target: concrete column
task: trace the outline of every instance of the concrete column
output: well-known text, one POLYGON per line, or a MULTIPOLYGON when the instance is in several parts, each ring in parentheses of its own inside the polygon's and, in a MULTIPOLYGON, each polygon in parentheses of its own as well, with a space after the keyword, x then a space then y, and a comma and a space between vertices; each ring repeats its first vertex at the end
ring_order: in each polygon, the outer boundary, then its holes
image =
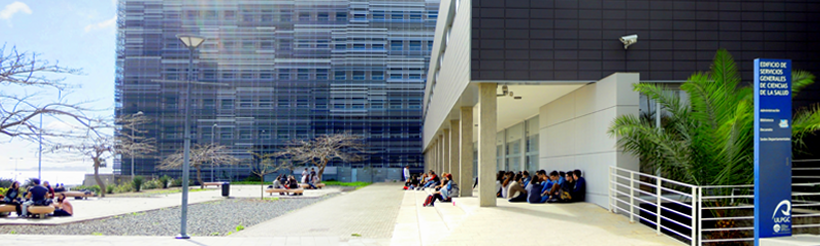
POLYGON ((427 170, 425 170, 425 172, 429 172, 429 170, 435 170, 437 169, 438 163, 438 143, 437 138, 433 138, 436 140, 431 146, 431 151, 433 152, 432 159, 431 163, 432 163, 431 167, 427 170))
POLYGON ((481 83, 479 86, 479 100, 480 105, 479 110, 478 157, 479 203, 480 207, 496 207, 495 177, 494 176, 497 171, 496 164, 496 155, 497 101, 496 90, 497 84, 493 83, 481 83))
POLYGON ((443 159, 442 166, 442 174, 445 172, 449 173, 450 171, 450 155, 451 157, 450 148, 450 131, 449 129, 445 129, 444 128, 442 137, 443 149, 442 154, 443 152, 442 159, 443 159))
POLYGON ((459 156, 459 132, 459 120, 451 120, 451 129, 449 137, 450 139, 450 147, 448 150, 448 152, 450 159, 448 163, 449 165, 448 169, 453 177, 453 181, 459 184, 459 188, 464 187, 459 178, 460 177, 459 156))
POLYGON ((473 140, 472 141, 473 133, 473 107, 461 107, 460 126, 459 162, 460 170, 459 175, 460 193, 460 197, 468 197, 472 196, 473 172, 473 150, 472 146, 473 140))
POLYGON ((444 146, 444 142, 443 135, 439 135, 438 137, 439 141, 438 149, 439 153, 438 168, 435 173, 439 176, 441 175, 444 169, 445 157, 444 146))

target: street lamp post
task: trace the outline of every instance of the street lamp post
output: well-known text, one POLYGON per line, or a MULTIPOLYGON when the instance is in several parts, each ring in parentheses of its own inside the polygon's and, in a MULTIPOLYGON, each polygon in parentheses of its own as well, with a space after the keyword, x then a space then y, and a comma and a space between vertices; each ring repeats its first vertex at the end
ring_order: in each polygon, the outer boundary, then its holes
MULTIPOLYGON (((211 144, 213 148, 214 143, 215 127, 219 126, 218 125, 217 123, 214 123, 212 127, 211 134, 211 144)), ((212 159, 211 162, 211 182, 214 182, 214 164, 212 159)))
POLYGON ((203 43, 205 39, 199 36, 186 34, 176 35, 189 50, 189 57, 188 74, 186 82, 186 95, 184 99, 184 148, 182 178, 182 193, 181 216, 181 223, 180 234, 175 238, 180 239, 189 239, 190 237, 187 233, 187 221, 189 174, 190 142, 191 138, 190 133, 190 110, 189 112, 191 95, 191 81, 193 81, 193 52, 203 43))
POLYGON ((15 162, 15 170, 14 172, 15 176, 15 180, 17 180, 18 170, 17 166, 18 162, 18 161, 23 159, 22 157, 14 158, 16 157, 11 157, 8 159, 16 161, 15 162))
MULTIPOLYGON (((134 156, 134 152, 130 153, 129 154, 131 158, 131 179, 134 180, 135 175, 134 156)), ((136 127, 132 125, 131 128, 131 133, 132 141, 135 136, 134 135, 134 127, 136 127)), ((140 111, 132 115, 135 116, 141 116, 145 114, 141 111, 140 111)))

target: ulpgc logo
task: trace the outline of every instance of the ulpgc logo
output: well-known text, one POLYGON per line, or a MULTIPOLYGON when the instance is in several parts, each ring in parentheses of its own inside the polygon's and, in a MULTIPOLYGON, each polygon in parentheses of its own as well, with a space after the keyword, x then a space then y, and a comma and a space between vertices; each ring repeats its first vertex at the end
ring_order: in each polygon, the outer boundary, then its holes
POLYGON ((773 229, 775 233, 784 233, 788 232, 790 227, 791 221, 791 214, 790 216, 791 208, 791 202, 788 200, 783 200, 777 205, 775 209, 772 217, 774 224, 773 229))

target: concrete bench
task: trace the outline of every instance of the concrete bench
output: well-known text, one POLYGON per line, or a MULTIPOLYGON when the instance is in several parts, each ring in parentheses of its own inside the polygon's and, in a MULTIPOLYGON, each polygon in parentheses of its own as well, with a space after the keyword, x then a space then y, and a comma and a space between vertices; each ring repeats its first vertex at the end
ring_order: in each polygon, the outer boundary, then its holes
POLYGON ((63 192, 59 192, 56 194, 65 194, 66 197, 73 197, 77 198, 86 199, 89 197, 93 197, 96 195, 92 192, 89 192, 87 193, 83 191, 65 191, 63 192))
POLYGON ((40 219, 44 219, 46 218, 48 214, 50 214, 54 212, 55 208, 50 206, 29 206, 28 209, 28 213, 33 214, 37 214, 40 219))
MULTIPOLYGON (((315 186, 319 189, 323 189, 321 188, 325 187, 325 184, 321 183, 320 183, 313 185, 315 186)), ((309 185, 305 183, 301 183, 303 184, 300 184, 300 187, 304 189, 306 189, 310 186, 309 185)))
POLYGON ((271 189, 266 189, 266 191, 265 192, 270 194, 272 197, 273 193, 283 193, 287 194, 291 193, 298 194, 303 194, 304 190, 305 189, 284 189, 280 188, 278 189, 275 188, 271 189))
POLYGON ((204 182, 203 185, 203 187, 214 186, 218 187, 216 188, 222 187, 220 186, 224 183, 220 182, 204 182))
POLYGON ((14 205, 6 204, 0 204, 0 215, 6 215, 12 212, 16 212, 16 209, 14 205))

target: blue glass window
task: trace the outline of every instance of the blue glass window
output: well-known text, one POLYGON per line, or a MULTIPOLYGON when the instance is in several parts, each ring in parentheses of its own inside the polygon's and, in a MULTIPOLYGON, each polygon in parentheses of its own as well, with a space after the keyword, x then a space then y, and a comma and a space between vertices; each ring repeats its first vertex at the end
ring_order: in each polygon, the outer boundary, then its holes
POLYGON ((344 80, 346 79, 346 75, 344 71, 336 71, 334 74, 334 80, 344 80))
POLYGON ((356 80, 365 80, 365 72, 363 71, 354 71, 353 74, 353 79, 356 80))
POLYGON ((391 42, 391 50, 398 51, 403 49, 403 41, 399 40, 394 40, 392 41, 391 42))
POLYGON ((371 75, 371 79, 374 80, 384 80, 384 72, 382 71, 373 71, 371 75))
POLYGON ((410 41, 409 45, 409 49, 412 50, 421 50, 421 41, 410 41))

